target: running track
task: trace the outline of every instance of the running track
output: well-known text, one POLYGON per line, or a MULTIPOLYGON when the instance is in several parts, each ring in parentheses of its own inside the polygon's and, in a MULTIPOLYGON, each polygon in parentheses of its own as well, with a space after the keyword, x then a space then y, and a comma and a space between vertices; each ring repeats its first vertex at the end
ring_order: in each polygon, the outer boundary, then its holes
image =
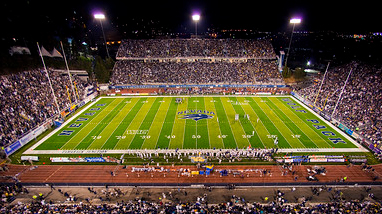
POLYGON ((362 170, 360 166, 355 166, 349 167, 342 165, 332 165, 324 166, 327 171, 326 175, 318 175, 319 183, 313 182, 308 182, 305 177, 308 176, 307 168, 311 168, 313 166, 296 166, 294 169, 298 178, 296 182, 293 173, 282 176, 281 169, 275 165, 253 166, 215 166, 215 172, 207 177, 204 175, 182 176, 175 170, 182 168, 186 168, 192 170, 197 170, 195 166, 164 166, 165 170, 169 168, 170 172, 132 172, 130 166, 123 170, 123 166, 109 165, 43 165, 33 169, 29 166, 15 165, 8 165, 9 170, 5 172, 0 172, 0 183, 13 182, 13 179, 8 176, 16 176, 23 184, 38 185, 50 183, 57 185, 80 185, 84 186, 91 185, 142 185, 147 186, 156 185, 160 186, 205 184, 208 185, 225 185, 229 183, 234 183, 238 185, 254 185, 258 186, 273 185, 297 185, 328 184, 381 184, 382 164, 372 166, 375 172, 367 172, 362 170), (241 174, 235 176, 231 174, 221 177, 217 170, 221 169, 244 170, 241 174), (261 173, 253 171, 262 169, 271 170, 271 175, 260 176, 261 173), (344 183, 335 183, 345 176, 349 179, 344 183), (252 172, 245 172, 246 169, 252 169, 252 172), (113 170, 115 172, 115 176, 110 175, 113 170), (380 177, 374 181, 376 175, 380 177))

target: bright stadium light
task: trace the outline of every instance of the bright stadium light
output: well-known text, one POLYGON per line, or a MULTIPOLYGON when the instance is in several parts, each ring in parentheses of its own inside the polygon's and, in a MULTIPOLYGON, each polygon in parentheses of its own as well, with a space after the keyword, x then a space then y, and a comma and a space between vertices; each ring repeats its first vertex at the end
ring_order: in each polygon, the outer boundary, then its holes
POLYGON ((194 14, 192 17, 193 20, 195 21, 199 21, 200 19, 200 15, 198 14, 194 14))
POLYGON ((97 19, 105 19, 105 15, 103 14, 99 14, 101 13, 97 14, 94 14, 94 18, 97 19))
POLYGON ((299 18, 292 18, 291 20, 290 18, 290 23, 293 24, 297 24, 301 23, 301 19, 299 18))
POLYGON ((94 13, 94 18, 100 21, 100 23, 104 39, 106 50, 107 55, 110 59, 110 57, 107 45, 105 34, 103 29, 102 20, 105 20, 105 15, 102 13, 96 13, 95 15, 94 13))
POLYGON ((296 24, 300 24, 301 22, 301 18, 292 18, 291 20, 290 18, 290 23, 294 25, 293 26, 290 40, 288 49, 287 54, 285 60, 285 67, 287 67, 287 63, 288 59, 291 46, 292 39, 294 31, 295 26, 296 24))
POLYGON ((200 15, 198 14, 194 14, 193 16, 192 14, 192 19, 195 23, 195 36, 197 36, 197 24, 200 19, 200 15))

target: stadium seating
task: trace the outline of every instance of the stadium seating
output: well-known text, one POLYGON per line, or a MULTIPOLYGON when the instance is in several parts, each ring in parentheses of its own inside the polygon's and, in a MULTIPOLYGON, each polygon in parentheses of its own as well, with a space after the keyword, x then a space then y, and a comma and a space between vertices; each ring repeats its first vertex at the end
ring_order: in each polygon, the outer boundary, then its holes
POLYGON ((258 83, 281 82, 281 76, 277 69, 276 56, 269 41, 261 40, 223 40, 201 39, 169 39, 167 40, 125 40, 121 45, 117 54, 117 61, 114 67, 111 79, 111 84, 153 84, 158 83, 181 84, 197 84, 232 83, 237 84, 258 83))
MULTIPOLYGON (((1 108, 0 115, 0 142, 2 147, 14 142, 26 133, 37 126, 42 123, 47 119, 58 113, 54 101, 45 72, 41 70, 28 70, 20 73, 0 76, 0 104, 1 108)), ((66 86, 71 87, 68 76, 63 76, 57 72, 49 71, 51 80, 56 94, 58 104, 61 110, 70 107, 70 103, 66 86)), ((87 82, 80 79, 74 76, 79 97, 83 97, 87 83, 87 82)), ((73 102, 75 99, 73 93, 71 96, 73 102)), ((68 93, 72 93, 70 89, 68 93)))
MULTIPOLYGON (((349 63, 329 69, 324 81, 320 94, 317 98, 316 106, 322 109, 324 113, 331 115, 341 92, 348 74, 352 68, 352 73, 342 96, 342 98, 335 112, 334 117, 353 130, 355 130, 362 134, 369 140, 375 143, 382 140, 381 130, 382 128, 382 90, 382 67, 353 61, 349 63)), ((302 95, 311 102, 315 101, 320 86, 321 78, 306 88, 295 88, 298 94, 302 95)))
POLYGON ((187 57, 220 57, 227 58, 232 57, 255 58, 275 58, 276 56, 272 46, 270 42, 265 40, 249 40, 215 39, 152 39, 150 40, 124 40, 121 45, 117 53, 117 59, 124 58, 164 58, 187 57))

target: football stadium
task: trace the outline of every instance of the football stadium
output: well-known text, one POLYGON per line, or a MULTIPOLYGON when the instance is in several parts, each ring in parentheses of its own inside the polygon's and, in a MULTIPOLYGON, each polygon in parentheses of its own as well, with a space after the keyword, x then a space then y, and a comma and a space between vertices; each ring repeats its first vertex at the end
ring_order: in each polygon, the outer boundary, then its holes
MULTIPOLYGON (((91 20, 84 10, 90 2, 62 6, 63 11, 54 14, 41 11, 41 4, 28 2, 3 5, 8 10, 20 9, 26 13, 17 16, 9 12, 5 13, 4 25, 8 30, 0 42, 1 53, 0 94, 0 179, 0 213, 355 213, 382 213, 382 147, 381 143, 382 113, 382 67, 380 63, 381 33, 349 34, 345 31, 331 32, 330 27, 347 27, 336 21, 329 23, 325 31, 310 32, 309 27, 317 24, 314 18, 293 17, 280 32, 260 31, 276 24, 283 14, 278 8, 278 15, 263 24, 245 19, 247 13, 235 13, 233 28, 227 19, 212 10, 193 11, 189 22, 177 23, 185 17, 175 13, 157 14, 158 9, 169 12, 166 3, 155 3, 156 10, 148 8, 145 3, 129 12, 108 2, 99 1, 110 10, 109 14, 94 11, 91 20), (19 19, 33 14, 27 11, 39 11, 46 15, 29 16, 31 20, 19 19), (19 30, 20 26, 32 30, 28 33, 19 30), (255 24, 257 29, 246 28, 255 24)), ((303 8, 313 13, 313 5, 308 3, 303 8)), ((222 5, 221 11, 230 11, 232 6, 222 5)), ((205 8, 215 8, 217 4, 205 3, 205 8)), ((291 10, 296 4, 280 4, 291 10)), ((259 12, 255 17, 262 18, 269 13, 259 12)), ((356 21, 351 27, 363 29, 356 21)), ((185 7, 191 6, 187 2, 178 3, 185 7)), ((240 11, 253 12, 241 7, 240 11)))

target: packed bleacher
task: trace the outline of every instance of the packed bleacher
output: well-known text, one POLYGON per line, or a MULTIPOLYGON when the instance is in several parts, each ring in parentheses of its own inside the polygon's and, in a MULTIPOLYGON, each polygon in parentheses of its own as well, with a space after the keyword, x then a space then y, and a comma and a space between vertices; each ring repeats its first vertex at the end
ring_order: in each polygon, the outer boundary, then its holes
POLYGON ((114 67, 110 82, 113 84, 156 84, 160 83, 173 84, 209 84, 220 83, 237 84, 260 83, 281 82, 282 78, 277 68, 276 56, 272 47, 269 41, 261 40, 224 40, 202 39, 158 39, 154 40, 125 40, 121 45, 117 54, 117 61, 114 67))
POLYGON ((208 205, 197 202, 193 203, 164 203, 148 202, 141 200, 138 201, 113 204, 102 204, 98 205, 82 204, 75 205, 69 204, 43 204, 39 203, 25 204, 18 204, 0 208, 0 213, 73 213, 154 213, 152 214, 159 213, 381 213, 381 207, 380 203, 354 201, 348 202, 333 202, 325 204, 320 204, 309 206, 302 206, 301 204, 293 205, 281 205, 274 203, 267 204, 253 203, 247 203, 249 204, 227 202, 215 205, 208 205))
MULTIPOLYGON (((375 143, 382 140, 381 129, 382 131, 382 67, 379 65, 373 65, 357 62, 353 62, 329 69, 326 75, 320 94, 317 99, 316 104, 319 108, 323 108, 324 113, 331 115, 335 106, 350 70, 353 69, 350 78, 342 95, 342 98, 333 116, 351 129, 357 131, 371 141, 375 143)), ((314 103, 320 84, 320 80, 303 89, 297 88, 297 93, 314 103)))
MULTIPOLYGON (((265 197, 262 202, 247 202, 245 198, 233 195, 226 201, 216 204, 209 204, 208 199, 208 194, 201 195, 192 200, 192 202, 184 201, 175 202, 167 200, 158 200, 152 201, 141 197, 137 197, 133 200, 111 203, 104 202, 95 204, 88 202, 78 202, 76 197, 68 195, 68 199, 75 199, 66 203, 61 203, 57 204, 52 201, 45 200, 44 196, 38 196, 32 203, 24 203, 22 202, 10 204, 2 202, 2 206, 0 209, 0 213, 99 213, 150 213, 154 214, 159 213, 249 213, 381 213, 382 209, 380 202, 373 200, 373 193, 369 194, 369 200, 344 200, 342 191, 333 191, 332 196, 332 201, 328 203, 309 203, 310 197, 302 196, 299 203, 290 203, 284 197, 284 192, 277 190, 274 197, 265 197)), ((320 188, 312 188, 313 194, 317 197, 322 190, 321 186, 320 188)), ((163 194, 164 198, 167 195, 163 194)))
POLYGON ((186 57, 225 57, 223 58, 231 57, 254 58, 275 58, 276 56, 272 46, 270 42, 266 40, 220 39, 151 39, 149 40, 124 40, 119 48, 117 55, 117 59, 122 57, 129 58, 163 58, 186 57))
MULTIPOLYGON (((14 74, 0 76, 0 143, 2 147, 14 142, 29 131, 53 116, 59 113, 55 104, 46 74, 44 70, 30 70, 14 74)), ((69 77, 61 74, 57 72, 49 71, 50 77, 60 110, 61 112, 66 108, 70 107, 70 103, 66 86, 68 87, 72 102, 74 103, 76 95, 72 93, 69 77)), ((77 91, 80 100, 84 95, 87 82, 80 79, 75 76, 71 79, 76 82, 77 91)))

